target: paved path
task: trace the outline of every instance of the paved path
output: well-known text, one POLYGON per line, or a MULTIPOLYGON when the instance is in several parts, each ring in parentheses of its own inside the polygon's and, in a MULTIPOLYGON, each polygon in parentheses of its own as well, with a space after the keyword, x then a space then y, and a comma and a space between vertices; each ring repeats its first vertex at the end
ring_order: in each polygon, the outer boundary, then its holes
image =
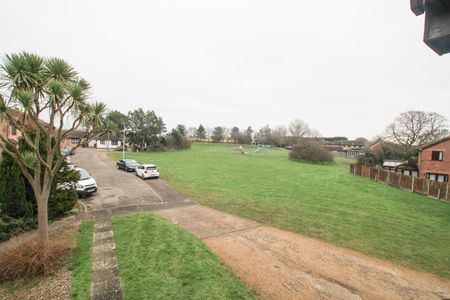
POLYGON ((94 197, 83 200, 90 210, 84 216, 96 219, 92 294, 94 299, 106 299, 109 294, 101 292, 102 287, 107 290, 112 289, 110 299, 120 299, 123 292, 119 291, 120 286, 114 249, 113 233, 109 223, 111 215, 122 214, 138 211, 154 210, 164 217, 201 238, 224 262, 235 274, 263 299, 450 299, 450 281, 395 265, 389 262, 370 257, 317 240, 311 239, 301 235, 269 227, 244 219, 195 204, 172 189, 162 180, 152 180, 144 181, 122 171, 117 171, 114 164, 101 152, 81 148, 74 157, 74 162, 86 169, 95 177, 99 185, 99 191, 94 197), (101 280, 105 278, 111 279, 107 282, 101 280), (110 254, 102 257, 106 253, 110 254))

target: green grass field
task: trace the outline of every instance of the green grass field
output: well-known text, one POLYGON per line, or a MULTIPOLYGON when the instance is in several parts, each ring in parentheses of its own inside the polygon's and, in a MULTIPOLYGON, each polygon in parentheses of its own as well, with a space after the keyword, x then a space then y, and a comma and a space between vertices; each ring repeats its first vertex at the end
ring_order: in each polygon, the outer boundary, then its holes
MULTIPOLYGON (((127 153, 127 157, 136 159, 142 163, 156 163, 160 169, 161 176, 177 189, 197 202, 211 207, 280 228, 300 233, 374 256, 387 259, 400 264, 431 272, 450 279, 450 204, 394 188, 349 174, 348 167, 349 161, 339 160, 335 165, 317 165, 297 162, 288 159, 287 151, 282 149, 269 149, 255 153, 253 147, 246 147, 247 155, 241 155, 229 145, 194 144, 191 150, 149 153, 127 153)), ((113 153, 110 157, 117 159, 121 158, 121 153, 113 153)))
POLYGON ((113 218, 113 227, 116 244, 116 253, 118 260, 119 270, 123 285, 125 299, 255 299, 251 293, 220 261, 199 239, 165 220, 150 213, 139 213, 113 218))
POLYGON ((92 260, 93 238, 94 223, 91 219, 83 222, 80 226, 77 241, 77 247, 74 255, 72 258, 70 269, 72 274, 71 299, 90 299, 90 292, 92 273, 91 268, 92 260))

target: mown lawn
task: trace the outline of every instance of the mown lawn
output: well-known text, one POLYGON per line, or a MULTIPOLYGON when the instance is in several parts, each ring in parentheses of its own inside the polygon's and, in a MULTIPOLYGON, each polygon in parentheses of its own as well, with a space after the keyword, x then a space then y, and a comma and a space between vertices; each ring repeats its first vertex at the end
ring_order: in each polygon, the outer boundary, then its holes
MULTIPOLYGON (((450 279, 450 204, 380 184, 361 177, 351 175, 348 171, 348 161, 342 160, 333 165, 317 165, 297 162, 288 159, 287 151, 282 149, 266 150, 256 153, 252 147, 245 147, 249 155, 241 155, 230 145, 194 144, 191 150, 149 153, 127 153, 127 157, 136 159, 142 163, 156 163, 160 169, 162 177, 187 196, 199 203, 224 211, 277 227, 317 238, 370 255, 386 259, 411 267, 428 271, 450 279)), ((113 153, 110 157, 117 159, 121 158, 121 153, 113 153)))
POLYGON ((250 291, 240 282, 234 276, 219 260, 199 239, 165 220, 150 213, 138 213, 113 218, 113 226, 120 276, 124 286, 124 299, 255 299, 250 291))
POLYGON ((71 299, 90 299, 90 293, 92 273, 91 267, 92 263, 93 237, 94 223, 92 220, 86 220, 80 226, 77 241, 77 247, 74 255, 72 258, 70 269, 72 273, 71 299))

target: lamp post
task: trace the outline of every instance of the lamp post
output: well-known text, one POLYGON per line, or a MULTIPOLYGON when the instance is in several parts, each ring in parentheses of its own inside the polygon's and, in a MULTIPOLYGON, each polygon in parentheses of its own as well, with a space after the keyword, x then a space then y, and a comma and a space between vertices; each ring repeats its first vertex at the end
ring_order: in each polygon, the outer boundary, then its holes
POLYGON ((122 150, 122 159, 125 159, 125 132, 126 134, 125 124, 123 124, 123 135, 122 150))

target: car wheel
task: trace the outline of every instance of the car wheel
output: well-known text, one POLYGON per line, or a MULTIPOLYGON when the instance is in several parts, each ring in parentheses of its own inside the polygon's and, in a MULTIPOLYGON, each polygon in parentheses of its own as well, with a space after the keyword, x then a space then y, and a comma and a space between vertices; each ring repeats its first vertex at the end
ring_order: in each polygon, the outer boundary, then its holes
POLYGON ((129 172, 129 171, 128 167, 125 167, 125 171, 128 172, 129 172))
POLYGON ((145 180, 144 174, 141 175, 143 180, 145 180))

